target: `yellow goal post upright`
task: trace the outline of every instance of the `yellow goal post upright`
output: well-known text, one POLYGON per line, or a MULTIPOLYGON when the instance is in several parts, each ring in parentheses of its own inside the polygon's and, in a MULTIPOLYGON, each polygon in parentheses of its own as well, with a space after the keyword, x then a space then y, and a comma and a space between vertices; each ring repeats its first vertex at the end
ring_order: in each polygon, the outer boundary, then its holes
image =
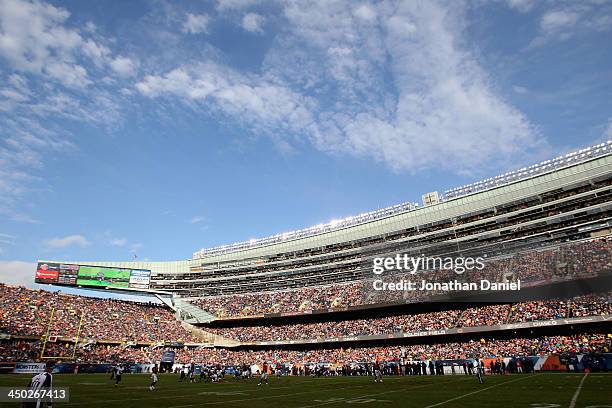
POLYGON ((44 354, 46 347, 46 345, 49 340, 55 312, 54 306, 51 311, 49 320, 46 332, 43 338, 43 346, 42 344, 40 359, 66 359, 75 360, 76 356, 76 351, 84 318, 84 311, 81 312, 79 323, 77 330, 76 337, 74 340, 74 343, 71 357, 67 356, 45 356, 44 354))

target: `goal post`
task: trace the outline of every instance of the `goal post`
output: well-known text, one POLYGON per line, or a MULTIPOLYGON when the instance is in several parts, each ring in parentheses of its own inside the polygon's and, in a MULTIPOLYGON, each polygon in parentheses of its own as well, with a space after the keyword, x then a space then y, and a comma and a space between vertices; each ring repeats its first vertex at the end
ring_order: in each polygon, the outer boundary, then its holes
POLYGON ((41 350, 40 359, 64 359, 75 360, 76 356, 76 352, 84 319, 84 311, 81 312, 81 314, 73 347, 71 356, 45 356, 45 352, 47 344, 50 338, 50 334, 54 320, 55 308, 52 308, 46 332, 44 336, 43 343, 41 350))

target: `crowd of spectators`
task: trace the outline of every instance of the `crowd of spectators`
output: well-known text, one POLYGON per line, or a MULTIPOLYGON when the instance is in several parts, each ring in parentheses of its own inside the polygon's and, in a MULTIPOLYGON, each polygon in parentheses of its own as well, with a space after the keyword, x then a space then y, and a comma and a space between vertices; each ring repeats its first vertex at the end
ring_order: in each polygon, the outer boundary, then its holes
POLYGON ((612 293, 608 293, 606 301, 605 295, 599 295, 593 294, 586 296, 573 299, 571 303, 568 317, 582 317, 596 315, 607 315, 612 314, 612 293))
POLYGON ((522 302, 512 306, 510 320, 513 322, 520 322, 555 319, 568 317, 568 310, 570 306, 570 301, 554 301, 542 301, 522 302))
MULTIPOLYGON (((335 285, 306 287, 281 291, 239 294, 194 298, 189 301, 216 316, 220 318, 253 316, 268 313, 301 313, 323 309, 340 309, 348 307, 391 302, 419 302, 443 292, 409 291, 373 291, 373 279, 364 279, 335 285)), ((473 270, 460 275, 449 273, 425 272, 429 281, 447 281, 452 278, 467 282, 478 282, 481 278, 497 282, 507 279, 520 279, 523 285, 531 285, 580 277, 589 277, 599 272, 612 270, 612 238, 603 238, 539 250, 531 250, 517 253, 512 256, 485 262, 485 268, 480 271, 473 270)), ((395 276, 389 275, 384 279, 397 280, 395 276)))
POLYGON ((62 293, 16 287, 0 284, 0 333, 37 336, 45 335, 49 327, 49 336, 68 337, 75 337, 80 327, 80 338, 111 340, 154 342, 167 340, 180 341, 198 341, 184 329, 171 310, 156 304, 128 302, 120 300, 95 298, 62 294, 62 293))
POLYGON ((265 313, 294 312, 306 312, 312 310, 353 306, 361 304, 362 288, 362 282, 353 282, 348 284, 340 284, 324 287, 308 287, 297 290, 291 290, 278 292, 255 293, 235 295, 226 295, 215 297, 201 298, 190 300, 194 304, 210 312, 218 317, 250 316, 265 313))
MULTIPOLYGON (((51 320, 49 336, 73 338, 81 326, 79 337, 83 339, 97 340, 155 342, 163 341, 198 342, 176 319, 171 310, 157 305, 69 295, 53 292, 0 285, 0 299, 4 307, 0 310, 0 333, 41 337, 45 333, 51 320)), ((276 341, 324 338, 344 336, 367 336, 409 332, 450 329, 457 327, 488 326, 499 324, 595 315, 612 314, 610 300, 612 293, 601 295, 591 295, 565 300, 538 301, 474 307, 461 310, 451 310, 414 314, 407 314, 375 318, 346 320, 312 323, 291 324, 279 326, 266 325, 223 328, 204 328, 211 333, 243 342, 276 341)))
MULTIPOLYGON (((52 292, 0 285, 0 297, 3 307, 0 311, 0 333, 40 337, 50 329, 49 336, 73 338, 81 327, 79 335, 81 339, 144 342, 174 341, 181 342, 199 342, 176 319, 172 311, 159 305, 68 295, 52 292)), ((204 328, 210 333, 244 342, 275 341, 324 338, 346 336, 366 336, 480 326, 584 316, 612 314, 611 293, 563 300, 537 301, 485 306, 425 313, 396 315, 384 317, 311 323, 290 324, 281 326, 265 325, 222 328, 204 328)))
MULTIPOLYGON (((235 351, 228 349, 198 348, 176 348, 176 363, 191 363, 233 365, 268 363, 287 363, 291 364, 320 363, 344 364, 358 362, 413 360, 443 360, 473 358, 528 356, 568 353, 595 353, 610 352, 612 334, 581 334, 569 336, 547 336, 535 338, 519 338, 499 340, 485 339, 438 344, 393 346, 387 347, 324 349, 302 351, 290 350, 249 350, 235 351)), ((78 348, 76 354, 78 363, 114 363, 118 362, 155 363, 159 362, 165 349, 161 347, 129 347, 102 345, 97 345, 86 348, 78 348)), ((40 353, 41 342, 8 341, 0 343, 0 361, 36 361, 40 353)), ((65 348, 70 354, 72 345, 68 347, 57 344, 52 347, 65 348)))
POLYGON ((365 336, 391 334, 401 332, 412 332, 449 329, 459 327, 490 326, 511 322, 513 323, 564 318, 572 316, 603 315, 612 314, 611 298, 612 292, 602 295, 592 295, 563 300, 537 301, 474 307, 463 310, 451 310, 414 314, 408 314, 376 318, 283 325, 245 326, 218 328, 205 328, 211 333, 243 342, 275 341, 347 336, 365 336))

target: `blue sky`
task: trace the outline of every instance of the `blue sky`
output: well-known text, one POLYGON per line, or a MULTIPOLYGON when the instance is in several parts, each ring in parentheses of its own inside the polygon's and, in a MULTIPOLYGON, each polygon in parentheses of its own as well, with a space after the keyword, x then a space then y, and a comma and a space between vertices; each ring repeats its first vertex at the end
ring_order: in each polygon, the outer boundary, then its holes
POLYGON ((154 260, 188 259, 196 249, 284 232, 406 201, 419 201, 422 192, 442 191, 612 137, 612 1, 375 2, 349 1, 302 2, 239 0, 188 2, 144 1, 120 2, 35 2, 0 0, 0 281, 31 283, 35 259, 101 260, 149 259, 154 260))

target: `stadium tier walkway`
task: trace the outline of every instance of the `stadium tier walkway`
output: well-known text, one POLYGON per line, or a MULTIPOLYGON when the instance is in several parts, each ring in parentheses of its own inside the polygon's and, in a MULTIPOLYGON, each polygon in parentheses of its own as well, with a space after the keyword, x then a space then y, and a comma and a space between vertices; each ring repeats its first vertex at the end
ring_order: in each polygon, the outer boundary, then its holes
POLYGON ((230 347, 241 344, 241 342, 208 332, 199 327, 195 326, 194 324, 211 322, 217 318, 205 310, 204 310, 180 298, 174 297, 173 300, 177 313, 178 318, 182 321, 183 326, 195 336, 207 343, 215 344, 215 346, 230 347))
POLYGON ((216 319, 216 317, 210 313, 204 310, 197 306, 177 297, 174 297, 173 300, 175 308, 178 309, 181 319, 182 320, 192 324, 201 323, 208 323, 216 319))

